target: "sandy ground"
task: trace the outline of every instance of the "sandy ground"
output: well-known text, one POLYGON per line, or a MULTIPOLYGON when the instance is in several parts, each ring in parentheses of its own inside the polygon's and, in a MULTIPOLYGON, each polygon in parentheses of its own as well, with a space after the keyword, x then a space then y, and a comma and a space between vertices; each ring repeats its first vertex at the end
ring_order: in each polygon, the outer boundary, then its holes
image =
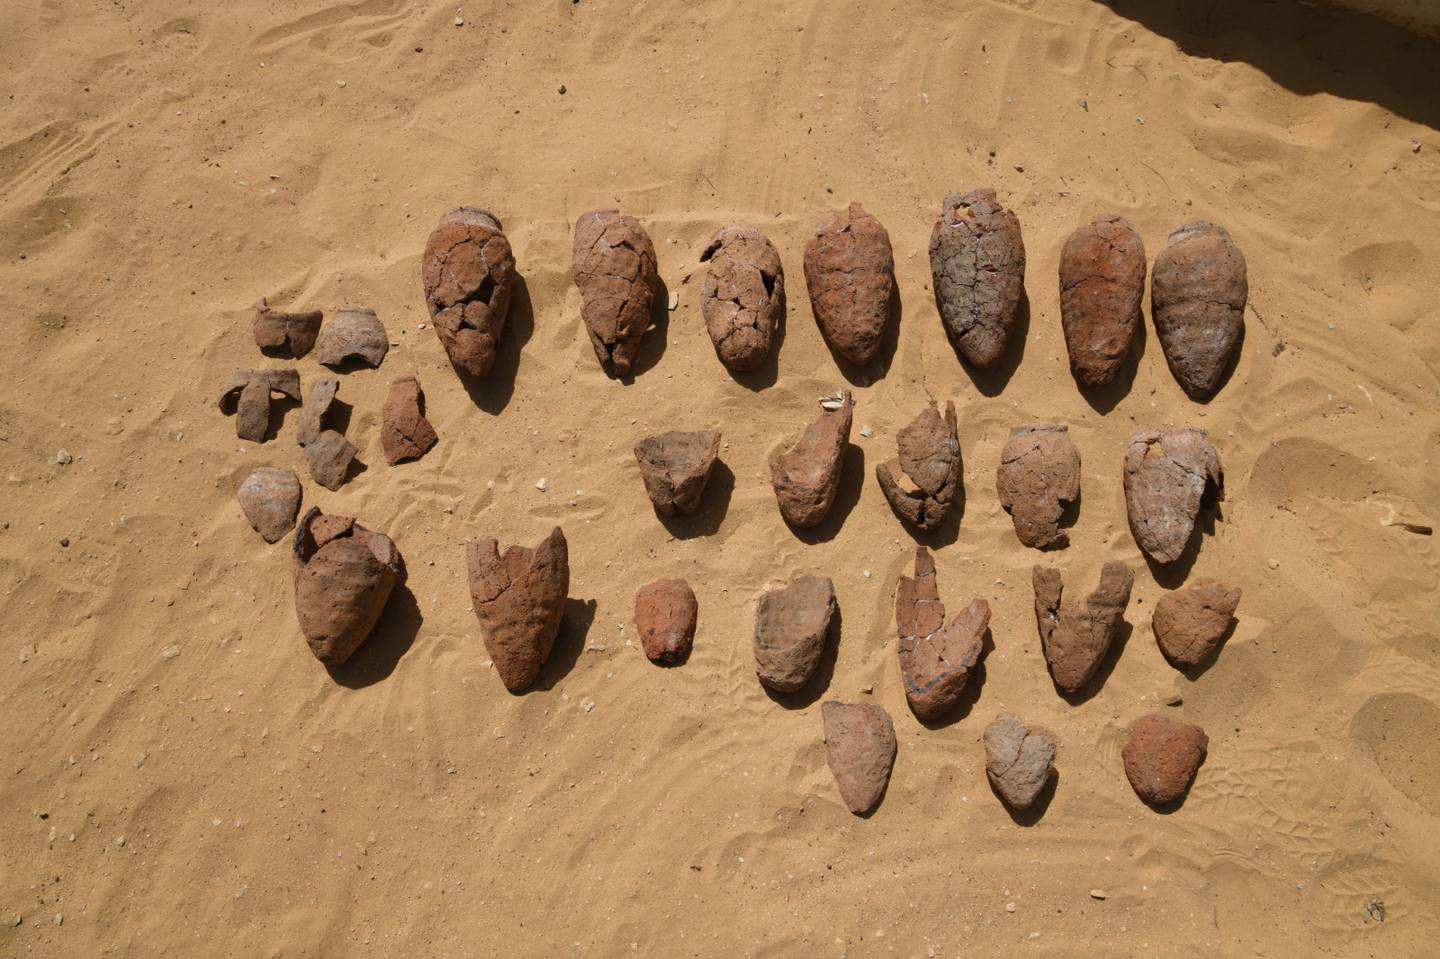
POLYGON ((1436 539, 1385 523, 1439 521, 1440 46, 1373 19, 1282 4, 1104 4, 1081 0, 658 4, 557 0, 487 9, 382 0, 337 4, 4 0, 0 127, 0 576, 5 624, 0 636, 0 956, 940 955, 1425 955, 1440 935, 1440 641, 1436 539), (1218 399, 1193 405, 1169 375, 1152 329, 1129 386, 1086 399, 1071 380, 1058 321, 1057 261, 1065 236, 1099 210, 1131 217, 1153 257, 1174 225, 1202 216, 1226 224, 1250 261, 1244 356, 1218 399), (769 452, 817 414, 816 396, 848 382, 819 337, 804 292, 800 252, 817 217, 854 199, 879 216, 893 238, 904 315, 886 368, 858 374, 855 446, 833 522, 802 540, 780 521, 764 465, 769 452), (954 611, 977 595, 992 603, 994 644, 972 703, 941 729, 922 728, 906 710, 896 659, 892 593, 915 548, 870 475, 926 399, 957 401, 965 466, 964 519, 936 552, 942 596, 954 611), (1129 637, 1094 694, 1073 705, 1054 693, 1035 636, 1027 551, 996 501, 993 473, 1010 426, 1036 418, 1067 421, 1084 459, 1084 501, 1059 564, 1077 585, 1117 558, 1137 571, 1129 637), (260 362, 248 326, 258 296, 296 309, 372 305, 395 344, 381 370, 346 374, 340 392, 366 470, 335 494, 308 481, 289 409, 276 441, 244 444, 211 404, 224 373, 260 362), (1190 572, 1244 587, 1237 629, 1213 666, 1192 680, 1167 667, 1150 635, 1150 609, 1179 580, 1148 569, 1126 528, 1120 462, 1132 431, 1174 421, 1208 428, 1227 467, 1228 497, 1190 572), (232 498, 240 479, 262 463, 295 467, 312 502, 394 536, 410 574, 367 647, 333 677, 312 658, 296 628, 287 544, 264 545, 232 498), (1000 372, 972 378, 945 342, 930 291, 926 244, 944 192, 987 184, 1017 210, 1028 250, 1029 331, 1000 372), (486 205, 504 220, 525 280, 491 381, 466 391, 428 326, 417 271, 426 236, 446 207, 486 205), (462 544, 484 533, 532 544, 558 522, 571 541, 572 599, 557 653, 535 692, 509 696, 488 664, 466 588, 462 544), (632 383, 603 377, 586 338, 568 269, 574 217, 613 204, 642 218, 679 306, 653 329, 632 383), (761 226, 780 248, 792 294, 777 366, 739 383, 716 362, 698 313, 699 253, 715 228, 734 220, 761 226), (756 683, 749 643, 756 593, 808 570, 833 576, 843 617, 838 653, 801 703, 777 704, 756 683), (825 763, 818 703, 826 697, 880 701, 894 717, 901 746, 888 796, 868 820, 845 812, 825 763), (1164 816, 1142 806, 1123 777, 1118 749, 1133 722, 1156 707, 1208 729, 1211 752, 1184 807, 1164 816), (630 445, 662 428, 722 429, 724 466, 697 518, 664 526, 647 504, 630 445), (1011 818, 986 785, 979 732, 1002 706, 1057 732, 1060 782, 1042 817, 1011 818), (702 612, 694 656, 682 669, 657 669, 628 641, 634 588, 672 574, 694 584, 702 612), (442 441, 422 462, 389 469, 379 449, 379 408, 390 377, 418 373, 442 441))

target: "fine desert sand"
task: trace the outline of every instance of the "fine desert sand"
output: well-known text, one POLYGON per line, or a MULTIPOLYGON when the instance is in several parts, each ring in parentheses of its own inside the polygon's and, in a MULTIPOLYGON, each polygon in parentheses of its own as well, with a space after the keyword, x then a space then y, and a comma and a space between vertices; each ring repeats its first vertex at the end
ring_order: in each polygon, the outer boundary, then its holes
POLYGON ((1440 40, 1365 13, 1293 1, 1027 0, 474 4, 0 0, 0 609, 0 956, 1427 956, 1440 938, 1440 551, 1440 243, 1440 40), (1129 218, 1153 262, 1174 227, 1197 218, 1224 224, 1249 261, 1249 302, 1239 363, 1210 403, 1191 402, 1166 368, 1145 297, 1144 349, 1115 386, 1081 392, 1071 374, 1059 317, 1058 258, 1069 233, 1101 211, 1129 218), (893 596, 917 546, 872 476, 921 407, 955 401, 963 459, 963 515, 927 542, 952 616, 978 597, 990 604, 993 641, 958 712, 925 727, 908 710, 899 674, 893 596), (291 403, 268 443, 242 442, 213 399, 232 368, 294 366, 307 394, 326 368, 260 357, 250 327, 259 298, 282 310, 374 308, 392 342, 382 367, 341 374, 342 424, 366 468, 334 493, 310 481, 291 403), (296 627, 288 538, 268 546, 243 518, 234 493, 253 468, 294 468, 313 504, 393 537, 409 576, 352 662, 327 672, 296 627), (986 186, 1019 216, 1027 255, 1024 337, 992 371, 968 370, 945 341, 926 249, 944 194, 986 186), (418 267, 430 230, 457 205, 485 206, 503 221, 520 273, 497 363, 484 380, 462 381, 429 324, 418 267), (570 543, 570 598, 555 651, 534 690, 512 696, 490 666, 466 587, 465 542, 488 536, 533 547, 558 524, 570 543), (816 222, 853 201, 881 220, 893 243, 901 322, 878 361, 862 371, 839 365, 812 319, 801 261, 816 222), (1171 423, 1206 429, 1224 462, 1227 499, 1204 519, 1199 551, 1179 571, 1148 566, 1128 529, 1120 471, 1131 434, 1171 423), (612 205, 638 218, 654 241, 662 287, 631 378, 605 376, 587 337, 569 267, 575 217, 612 205), (772 364, 734 376, 718 363, 699 310, 706 243, 732 221, 763 229, 785 265, 787 312, 772 364), (1111 560, 1136 574, 1125 629, 1089 692, 1062 699, 1047 673, 1034 620, 1031 566, 1055 565, 1078 596, 1111 560), (1082 498, 1064 550, 1024 548, 997 497, 994 474, 1012 426, 1064 422, 1082 458, 1082 498), (809 573, 834 579, 840 641, 807 691, 774 697, 757 682, 750 641, 757 595, 809 573), (766 462, 840 388, 855 394, 852 446, 834 513, 815 530, 791 531, 779 516, 766 462), (829 699, 885 705, 899 744, 888 793, 866 818, 848 812, 826 763, 820 704, 829 699), (1136 721, 1155 710, 1206 729, 1209 753, 1183 806, 1162 814, 1138 801, 1119 753, 1136 721), (1233 634, 1198 675, 1176 672, 1156 647, 1150 613, 1165 592, 1202 578, 1244 589, 1233 634), (982 730, 1004 709, 1055 734, 1059 780, 1035 813, 1010 815, 986 782, 982 730), (632 446, 664 430, 720 430, 720 458, 698 514, 661 519, 649 505, 632 446), (647 661, 632 624, 634 590, 661 577, 687 579, 699 602, 690 659, 667 669, 647 661), (391 379, 418 375, 439 443, 417 462, 386 465, 379 416, 391 379))

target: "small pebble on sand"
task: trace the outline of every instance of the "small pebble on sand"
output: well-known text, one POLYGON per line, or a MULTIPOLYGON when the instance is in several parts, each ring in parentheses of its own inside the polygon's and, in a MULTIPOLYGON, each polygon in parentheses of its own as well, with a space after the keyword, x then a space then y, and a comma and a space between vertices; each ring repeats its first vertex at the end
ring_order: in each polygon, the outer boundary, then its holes
POLYGON ((67 450, 62 448, 58 450, 54 461, 59 465, 69 465, 73 460, 72 454, 67 450))
POLYGON ((1098 889, 1092 889, 1089 894, 1092 899, 1100 900, 1104 900, 1108 897, 1105 891, 1097 888, 1098 889))

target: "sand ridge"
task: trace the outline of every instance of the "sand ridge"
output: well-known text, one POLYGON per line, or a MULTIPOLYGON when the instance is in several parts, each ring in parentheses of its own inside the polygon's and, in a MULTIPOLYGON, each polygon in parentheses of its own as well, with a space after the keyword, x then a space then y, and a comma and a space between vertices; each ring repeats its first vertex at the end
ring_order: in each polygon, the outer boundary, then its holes
MULTIPOLYGON (((1302 18, 1224 5, 1176 39, 1142 5, 1092 1, 683 5, 550 2, 463 8, 383 0, 315 7, 7 5, 0 121, 0 301, 9 339, 0 360, 0 952, 23 955, 954 955, 978 945, 1000 954, 1421 955, 1439 929, 1434 794, 1424 761, 1439 715, 1435 539, 1384 524, 1396 517, 1433 525, 1440 500, 1440 141, 1433 116, 1384 82, 1436 87, 1434 40, 1382 46, 1398 33, 1367 19, 1328 13, 1279 67, 1281 79, 1334 75, 1339 92, 1285 83, 1245 59, 1215 59, 1215 49, 1254 49, 1254 21, 1301 34, 1302 18), (269 547, 248 528, 233 491, 257 465, 294 468, 305 479, 291 407, 275 441, 238 442, 213 389, 233 367, 279 365, 260 359, 250 334, 252 306, 376 309, 393 341, 382 369, 346 374, 339 394, 366 470, 334 494, 306 481, 304 510, 315 504, 393 536, 410 567, 378 630, 350 667, 328 675, 296 629, 284 544, 269 547), (1059 324, 1057 265, 1066 235, 1097 212, 1113 211, 1137 226, 1152 259, 1176 224, 1200 218, 1222 223, 1251 268, 1244 351, 1230 382, 1196 406, 1172 379, 1154 336, 1116 389, 1089 397, 1075 389, 1059 324), (892 619, 897 578, 913 567, 914 540, 894 516, 870 474, 927 401, 955 400, 964 462, 964 516, 935 551, 942 597, 953 609, 979 595, 992 605, 994 646, 974 682, 979 696, 939 729, 920 727, 903 704, 892 619), (1034 627, 1029 567, 993 487, 1000 452, 1014 424, 1063 421, 1082 456, 1083 501, 1060 566, 1067 582, 1093 584, 1119 558, 1137 572, 1129 625, 1101 687, 1072 705, 1054 694, 1034 627), (1226 465, 1227 496, 1188 577, 1221 579, 1245 590, 1239 622, 1218 659, 1193 681, 1161 657, 1149 632, 1149 609, 1177 581, 1156 578, 1126 526, 1120 468, 1136 430, 1185 421, 1208 430, 1226 465), (750 648, 754 597, 805 572, 833 577, 842 622, 824 696, 882 703, 896 720, 897 762, 888 793, 869 819, 847 813, 826 767, 818 695, 778 704, 758 686, 750 648), (1022 224, 1029 323, 1008 364, 972 377, 944 341, 924 250, 944 193, 990 184, 1022 224), (903 307, 884 375, 850 383, 825 349, 802 288, 802 248, 824 211, 860 201, 891 233, 903 307), (535 692, 512 698, 486 664, 468 601, 463 542, 485 535, 529 544, 564 525, 573 569, 568 612, 552 661, 535 692), (496 369, 470 391, 455 377, 430 326, 418 278, 424 240, 446 208, 479 203, 500 216, 517 258, 518 283, 496 369), (655 240, 663 291, 681 299, 645 337, 633 383, 604 377, 580 321, 569 272, 573 219, 584 210, 619 205, 655 240), (716 361, 699 313, 700 254, 716 229, 734 220, 763 228, 789 280, 774 368, 732 378, 716 361), (794 536, 779 520, 766 457, 816 417, 816 397, 845 386, 857 399, 853 446, 832 522, 794 536), (1148 811, 1125 782, 1119 749, 1138 717, 1156 708, 1205 727, 1212 740, 1189 801, 1173 816, 1148 811), (1042 817, 1011 819, 985 782, 981 731, 1002 707, 1054 732, 1060 779, 1042 817), (697 516, 665 524, 653 517, 631 447, 651 432, 717 429, 724 435, 713 486, 697 516), (694 652, 682 668, 647 663, 633 634, 633 589, 658 577, 685 577, 700 612, 694 652), (421 462, 384 465, 378 415, 391 378, 415 373, 440 442, 421 462), (1371 896, 1386 903, 1387 921, 1362 915, 1371 896)), ((324 372, 311 356, 296 363, 306 390, 324 372)))

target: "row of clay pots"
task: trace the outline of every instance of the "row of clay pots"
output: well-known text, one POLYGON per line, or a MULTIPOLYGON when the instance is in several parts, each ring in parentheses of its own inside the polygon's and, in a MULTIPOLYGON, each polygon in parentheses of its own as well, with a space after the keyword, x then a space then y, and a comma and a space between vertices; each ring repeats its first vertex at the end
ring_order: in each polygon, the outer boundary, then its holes
MULTIPOLYGON (((298 526, 294 542, 293 578, 298 621, 314 655, 329 667, 344 664, 371 633, 404 569, 394 542, 347 517, 328 515, 313 507, 298 526)), ((470 543, 467 549, 470 594, 492 664, 507 689, 517 694, 533 685, 553 649, 563 616, 569 588, 568 544, 558 526, 533 549, 512 544, 502 555, 493 537, 470 543)), ((933 560, 925 546, 917 548, 914 577, 901 577, 895 590, 899 666, 907 703, 921 722, 938 722, 956 709, 990 643, 988 602, 977 598, 947 623, 933 560)), ((1122 562, 1106 563, 1099 586, 1082 604, 1063 603, 1060 571, 1037 566, 1034 571, 1035 614, 1044 654, 1057 690, 1073 695, 1092 681, 1111 648, 1130 597, 1133 575, 1122 562)), ((777 694, 794 694, 810 685, 829 644, 837 607, 832 581, 822 576, 804 576, 758 597, 752 645, 758 680, 777 694)), ((894 757, 894 728, 882 707, 830 703, 823 707, 830 761, 847 806, 859 814, 872 807, 884 789, 894 757)), ((1194 668, 1215 654, 1231 626, 1241 592, 1208 582, 1167 594, 1156 607, 1151 626, 1166 658, 1179 669, 1194 668)), ((1005 713, 986 731, 987 769, 998 793, 1014 808, 1029 808, 1048 782, 1055 755, 1054 737, 1005 713)), ((1155 749, 1126 746, 1126 769, 1138 794, 1149 803, 1164 804, 1182 797, 1204 753, 1204 732, 1166 719, 1147 719, 1141 729, 1157 728, 1155 749), (1178 762, 1176 752, 1195 761, 1178 762)), ((643 650, 653 662, 677 666, 689 657, 697 626, 698 604, 692 588, 682 580, 659 580, 636 591, 634 617, 643 650)))
MULTIPOLYGON (((928 244, 936 302, 947 335, 957 352, 973 367, 991 367, 1004 355, 1023 316, 1026 255, 1018 219, 989 188, 947 195, 928 244)), ((1189 396, 1202 401, 1216 393, 1241 343, 1248 282, 1246 259, 1223 227, 1199 220, 1176 228, 1156 260, 1152 277, 1152 302, 1157 335, 1173 373, 1189 396)), ((1104 386, 1119 376, 1140 336, 1146 263, 1144 244, 1132 224, 1116 214, 1100 214, 1072 234, 1063 247, 1059 269, 1061 320, 1074 375, 1085 386, 1104 386)), ((456 369, 481 378, 493 367, 516 277, 516 262, 500 221, 490 212, 466 206, 447 212, 425 245, 421 277, 434 328, 456 369)), ((878 356, 894 313, 894 259, 888 232, 875 217, 854 204, 822 217, 804 250, 804 274, 814 317, 829 346, 844 360, 861 367, 878 356)), ((581 315, 600 365, 611 376, 629 375, 649 323, 659 280, 653 243, 639 220, 613 209, 587 212, 576 221, 572 244, 573 276, 581 296, 581 315)), ((709 264, 701 292, 701 310, 719 361, 737 373, 756 369, 767 361, 785 308, 784 271, 774 244, 754 227, 732 224, 718 230, 699 258, 709 264)))
MULTIPOLYGON (((1139 431, 1132 437, 1125 456, 1123 474, 1129 522, 1137 543, 1156 563, 1170 563, 1180 558, 1191 541, 1203 503, 1223 498, 1223 472, 1218 454, 1204 432, 1191 426, 1139 431)), ((1014 428, 1002 453, 997 475, 997 492, 1022 544, 1039 549, 1064 547, 1069 541, 1061 527, 1067 507, 1079 500, 1081 458, 1064 424, 1038 423, 1014 428)), ((902 519, 923 531, 940 527, 962 489, 961 456, 954 403, 947 402, 944 417, 931 404, 896 435, 899 467, 915 487, 911 490, 896 480, 888 464, 878 464, 874 475, 888 501, 902 519)), ((783 518, 795 528, 817 527, 829 513, 838 493, 853 418, 854 398, 847 391, 822 401, 825 411, 796 438, 769 458, 771 480, 783 518)), ((696 511, 719 454, 721 435, 718 431, 673 431, 643 439, 634 448, 648 496, 657 512, 671 517, 696 511)))

